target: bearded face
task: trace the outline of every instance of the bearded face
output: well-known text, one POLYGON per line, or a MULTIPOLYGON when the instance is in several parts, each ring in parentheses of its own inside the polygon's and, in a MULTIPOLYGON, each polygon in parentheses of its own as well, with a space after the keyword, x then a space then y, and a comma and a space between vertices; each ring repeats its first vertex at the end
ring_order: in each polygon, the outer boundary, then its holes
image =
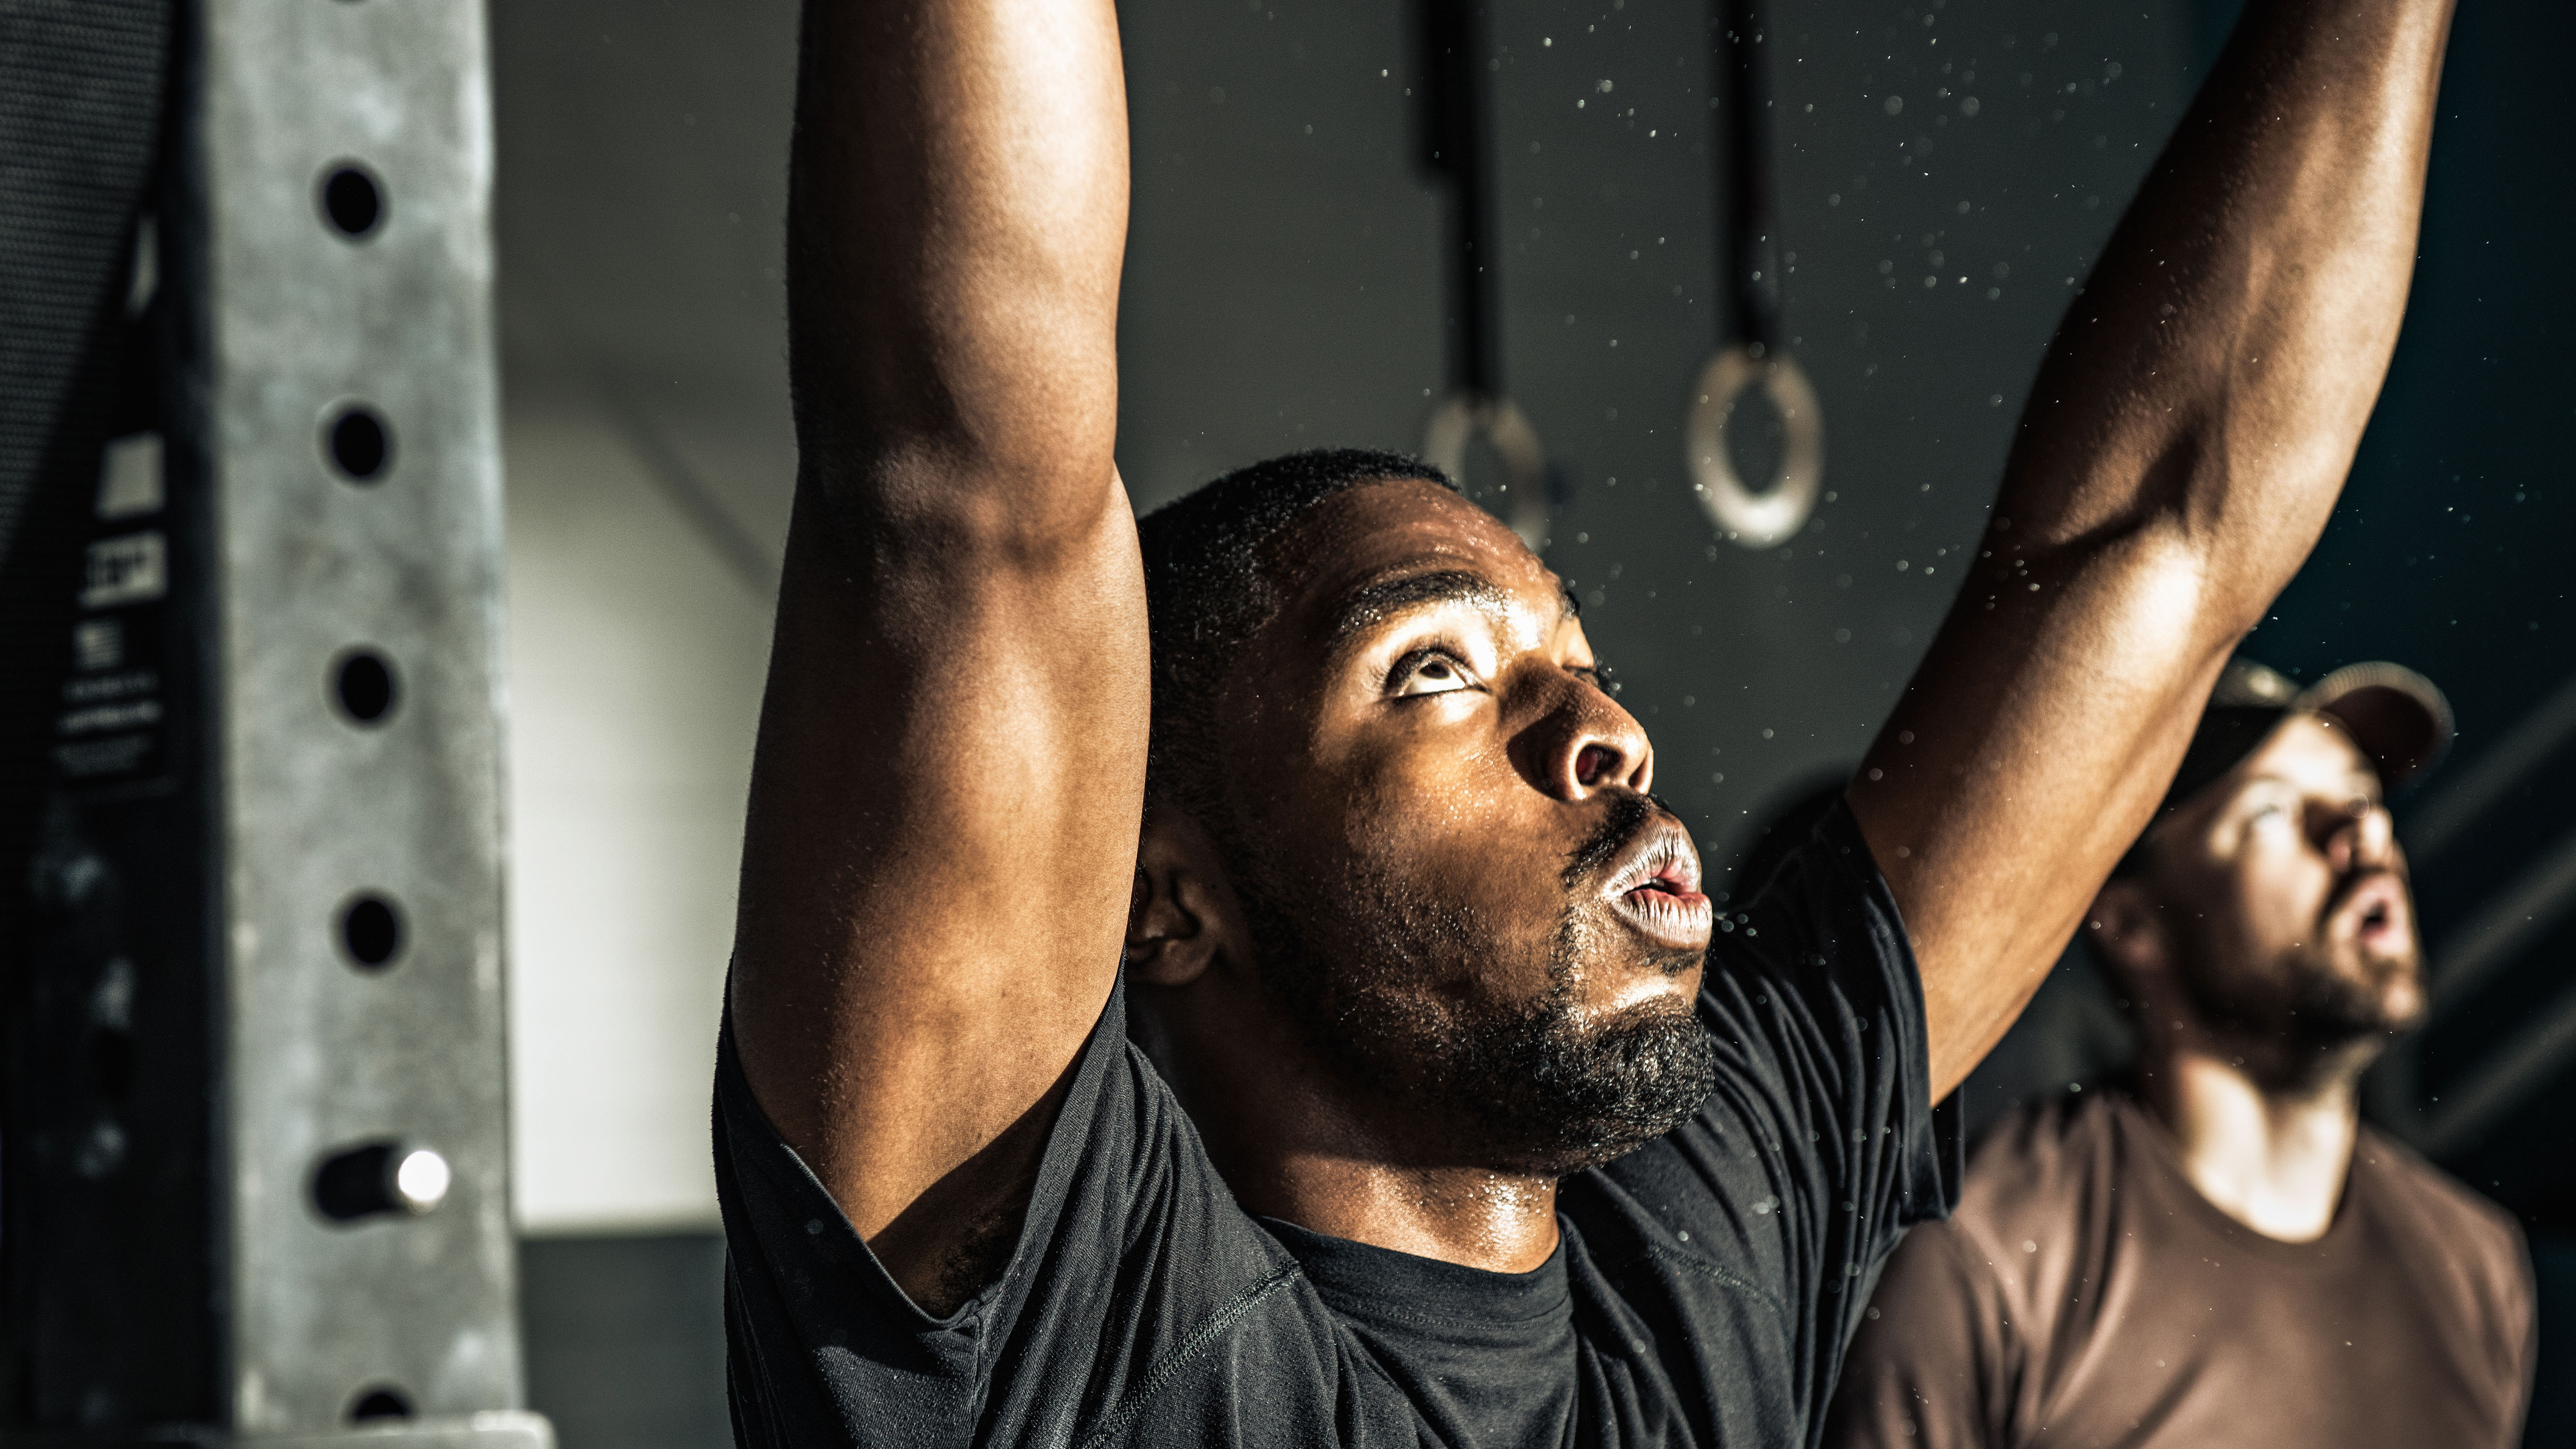
POLYGON ((1713 918, 1688 832, 1652 798, 1653 752, 1642 728, 1611 696, 1564 584, 1490 515, 1428 483, 1356 488, 1314 508, 1268 567, 1283 607, 1257 635, 1221 699, 1229 767, 1204 813, 1244 926, 1236 949, 1255 967, 1264 994, 1341 1082, 1336 1095, 1410 1140, 1407 1156, 1530 1176, 1560 1175, 1604 1161, 1672 1129, 1703 1100, 1713 1080, 1714 1052, 1693 1012, 1713 918))
POLYGON ((1322 1054, 1387 1100, 1444 1125, 1459 1162, 1505 1172, 1557 1177, 1602 1164, 1674 1129, 1704 1100, 1714 1083, 1714 1049, 1684 995, 1659 993, 1622 1006, 1595 1007, 1586 986, 1597 979, 1643 973, 1687 981, 1700 970, 1705 948, 1673 949, 1639 937, 1604 900, 1604 884, 1670 845, 1678 830, 1645 796, 1625 796, 1559 873, 1546 915, 1511 908, 1475 877, 1403 868, 1404 862, 1350 856, 1328 881, 1304 881, 1272 861, 1239 860, 1235 877, 1263 979, 1322 1054), (1458 988, 1461 983, 1541 982, 1534 992, 1458 988))
POLYGON ((2412 901, 2373 770, 2345 734, 2329 720, 2303 715, 2286 719, 2258 750, 2159 828, 2151 867, 2140 885, 2154 915, 2161 971, 2183 1011, 2252 1069, 2288 1084, 2372 1056, 2388 1037, 2420 1020, 2426 1004, 2412 901))

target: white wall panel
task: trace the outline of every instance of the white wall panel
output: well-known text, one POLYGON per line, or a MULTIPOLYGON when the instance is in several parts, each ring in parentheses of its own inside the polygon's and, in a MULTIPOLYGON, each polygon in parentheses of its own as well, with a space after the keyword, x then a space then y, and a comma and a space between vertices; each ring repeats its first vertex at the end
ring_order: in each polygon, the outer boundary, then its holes
MULTIPOLYGON (((604 410, 570 401, 523 402, 507 415, 510 740, 512 1117, 517 1214, 524 1228, 543 1232, 710 1225, 716 1220, 706 1119, 714 1036, 732 924, 744 795, 767 648, 770 607, 685 513, 604 410)), ((676 456, 729 459, 734 477, 772 472, 784 497, 783 458, 675 441, 676 456)))

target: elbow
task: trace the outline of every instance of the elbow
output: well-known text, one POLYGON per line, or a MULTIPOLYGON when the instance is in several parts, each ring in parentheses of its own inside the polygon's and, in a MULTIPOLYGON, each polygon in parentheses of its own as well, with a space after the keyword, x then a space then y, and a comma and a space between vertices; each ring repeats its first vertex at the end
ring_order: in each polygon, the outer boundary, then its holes
POLYGON ((2338 488, 2315 480, 2341 476, 2340 462, 2280 456, 2245 458, 2230 449, 2231 429, 2216 425, 2180 432, 2144 467, 2130 505, 2098 528, 2096 542, 2141 560, 2144 574, 2165 581, 2158 590, 2178 608, 2185 607, 2205 636, 2229 649, 2258 626, 2316 542, 2338 488))
POLYGON ((944 558, 976 568, 1041 574, 1095 555, 1106 529, 1132 528, 1132 512, 1107 449, 1041 453, 996 451, 943 443, 920 442, 873 452, 858 461, 809 451, 798 481, 798 532, 844 556, 944 558))
POLYGON ((1114 463, 1116 409, 1113 356, 1047 369, 1031 367, 942 367, 937 358, 901 348, 880 349, 862 366, 827 366, 810 344, 792 369, 800 460, 797 511, 844 548, 963 549, 974 556, 1033 562, 1096 542, 1104 523, 1133 521, 1114 463))
POLYGON ((2257 556, 2268 553, 2240 529, 2220 525, 2205 517, 2196 520, 2179 511, 2138 518, 2105 553, 2128 559, 2116 574, 2131 581, 2129 606, 2137 618, 2162 621, 2177 644, 2187 639, 2194 652, 2227 655, 2260 623, 2285 579, 2257 556))

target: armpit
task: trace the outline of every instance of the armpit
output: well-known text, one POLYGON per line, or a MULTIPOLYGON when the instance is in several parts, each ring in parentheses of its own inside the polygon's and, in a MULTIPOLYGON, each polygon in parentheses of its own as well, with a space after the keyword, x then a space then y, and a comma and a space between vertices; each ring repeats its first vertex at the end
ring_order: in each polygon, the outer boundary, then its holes
POLYGON ((917 1271, 899 1282, 918 1307, 933 1317, 947 1318, 1000 1278, 1014 1253, 1030 1195, 1025 1189, 1013 1199, 992 1205, 959 1227, 957 1236, 917 1271))

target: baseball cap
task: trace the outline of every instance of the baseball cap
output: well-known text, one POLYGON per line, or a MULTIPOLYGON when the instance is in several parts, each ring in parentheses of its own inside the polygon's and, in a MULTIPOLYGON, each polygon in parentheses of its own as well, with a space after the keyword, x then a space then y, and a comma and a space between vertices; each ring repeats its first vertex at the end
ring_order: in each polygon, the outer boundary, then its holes
POLYGON ((2273 669, 2241 656, 2229 662, 2216 685, 2173 782, 2149 826, 2114 874, 2127 874, 2141 865, 2144 840, 2169 813, 2229 772, 2267 738, 2280 721, 2297 712, 2320 714, 2342 727, 2375 768, 2384 788, 2392 789, 2428 770, 2448 748, 2455 723, 2446 698, 2426 677, 2393 663, 2377 661, 2345 665, 2304 688, 2273 669))

